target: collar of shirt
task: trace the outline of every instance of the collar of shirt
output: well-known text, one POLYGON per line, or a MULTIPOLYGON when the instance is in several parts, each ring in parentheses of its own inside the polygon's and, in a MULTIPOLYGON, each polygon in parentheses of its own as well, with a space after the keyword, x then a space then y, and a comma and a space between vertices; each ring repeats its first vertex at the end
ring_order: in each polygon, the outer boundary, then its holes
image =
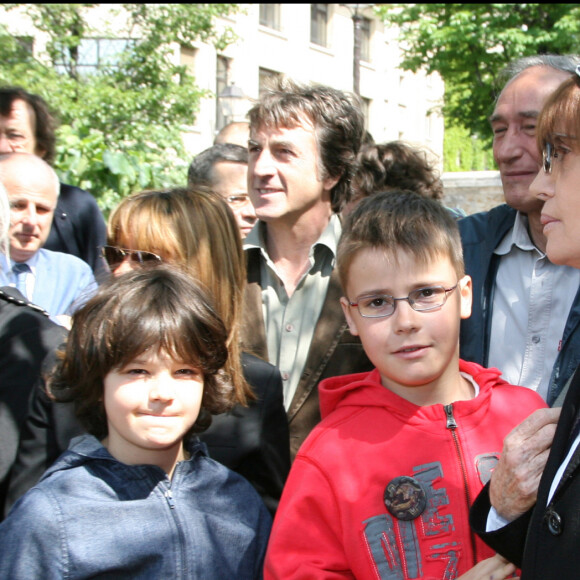
MULTIPOLYGON (((7 256, 1 253, 0 254, 0 274, 1 272, 0 280, 3 280, 3 282, 13 282, 13 275, 12 268, 16 262, 11 259, 7 256)), ((38 253, 35 253, 31 259, 25 262, 31 268, 31 273, 35 276, 38 258, 38 253)))
POLYGON ((460 372, 460 375, 472 385, 474 390, 474 399, 478 396, 480 392, 480 388, 478 384, 473 377, 473 376, 468 373, 464 372, 460 372))
POLYGON ((533 243, 529 235, 528 228, 528 219, 526 215, 518 211, 516 215, 515 221, 511 230, 503 239, 494 251, 495 255, 505 255, 509 253, 514 245, 524 251, 529 251, 536 250, 541 256, 545 256, 533 243))
MULTIPOLYGON (((29 266, 32 274, 35 278, 37 264, 38 260, 38 252, 36 252, 30 259, 24 262, 25 263, 29 266)), ((16 262, 11 259, 10 258, 10 263, 9 268, 11 272, 12 270, 13 265, 14 266, 16 262)))
MULTIPOLYGON (((312 259, 317 246, 325 246, 331 252, 333 257, 332 266, 334 269, 336 258, 337 247, 342 231, 342 226, 340 217, 336 214, 332 214, 328 224, 318 239, 313 245, 310 250, 309 256, 312 259)), ((269 257, 267 252, 265 236, 266 232, 266 223, 259 221, 257 227, 253 228, 245 239, 243 245, 244 251, 251 250, 259 250, 264 258, 269 262, 269 257)))

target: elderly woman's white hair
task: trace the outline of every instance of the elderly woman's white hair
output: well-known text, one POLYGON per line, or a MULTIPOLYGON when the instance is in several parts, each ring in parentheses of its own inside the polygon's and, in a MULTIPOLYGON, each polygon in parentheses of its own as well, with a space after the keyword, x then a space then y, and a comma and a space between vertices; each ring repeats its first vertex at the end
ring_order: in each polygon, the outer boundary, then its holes
POLYGON ((0 252, 8 256, 9 252, 9 239, 10 217, 10 207, 7 193, 4 186, 0 181, 0 252))

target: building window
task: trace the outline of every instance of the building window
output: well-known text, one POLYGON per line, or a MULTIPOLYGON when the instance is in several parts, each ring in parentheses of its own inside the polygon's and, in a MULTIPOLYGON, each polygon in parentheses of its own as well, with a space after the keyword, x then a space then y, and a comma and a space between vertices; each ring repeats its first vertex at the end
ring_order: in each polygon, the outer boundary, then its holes
POLYGON ((188 73, 195 76, 195 69, 197 50, 198 49, 181 46, 180 49, 180 64, 186 68, 188 73))
POLYGON ((12 64, 21 63, 29 59, 33 56, 34 38, 27 36, 14 36, 9 37, 13 42, 8 44, 6 54, 3 54, 3 59, 12 64))
POLYGON ((311 36, 310 38, 311 42, 325 47, 327 46, 328 7, 328 4, 311 4, 311 36))
POLYGON ((360 35, 361 59, 367 62, 371 62, 371 53, 370 49, 371 41, 371 20, 363 17, 360 22, 360 35))
POLYGON ((281 4, 259 4, 259 24, 280 31, 280 10, 281 4))
POLYGON ((13 37, 19 48, 23 50, 26 54, 32 56, 33 54, 34 38, 30 36, 17 36, 13 37))
POLYGON ((120 60, 122 53, 133 45, 135 40, 126 38, 82 38, 78 46, 72 49, 61 47, 60 56, 60 60, 55 63, 55 69, 60 72, 74 71, 78 74, 94 74, 100 69, 117 66, 120 60))
POLYGON ((259 97, 261 98, 264 91, 273 86, 275 86, 279 79, 281 78, 282 74, 278 72, 271 70, 263 68, 259 68, 259 97))
POLYGON ((219 96, 228 84, 229 78, 229 71, 230 59, 223 56, 218 56, 216 66, 216 130, 219 130, 224 127, 227 121, 222 111, 219 96))

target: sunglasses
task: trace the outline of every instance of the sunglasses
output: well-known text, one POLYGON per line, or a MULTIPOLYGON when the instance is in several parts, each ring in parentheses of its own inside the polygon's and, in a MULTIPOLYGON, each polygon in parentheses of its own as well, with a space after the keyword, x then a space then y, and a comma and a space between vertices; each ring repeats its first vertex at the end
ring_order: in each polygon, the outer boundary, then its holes
POLYGON ((128 256, 130 261, 143 265, 162 261, 161 257, 151 252, 121 248, 107 245, 102 247, 102 254, 111 270, 116 269, 128 256))

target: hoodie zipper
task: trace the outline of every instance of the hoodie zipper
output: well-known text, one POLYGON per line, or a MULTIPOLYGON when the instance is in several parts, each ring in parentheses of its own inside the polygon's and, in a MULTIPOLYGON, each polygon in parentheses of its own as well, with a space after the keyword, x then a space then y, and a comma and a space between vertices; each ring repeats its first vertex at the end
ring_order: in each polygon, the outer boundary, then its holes
MULTIPOLYGON (((446 428, 450 431, 456 451, 463 480, 465 496, 468 512, 471 505, 471 501, 468 483, 467 471, 465 465, 460 445, 458 436, 456 431, 458 427, 457 423, 453 414, 453 404, 444 405, 446 417, 446 428)), ((477 559, 475 538, 473 533, 470 528, 470 537, 473 555, 473 565, 477 564, 477 559)))
POLYGON ((172 481, 166 476, 163 482, 163 486, 166 488, 163 492, 163 495, 170 508, 171 509, 175 509, 176 505, 173 497, 172 490, 172 481))
POLYGON ((163 495, 172 512, 171 516, 175 525, 175 531, 179 539, 175 542, 176 560, 176 570, 181 570, 181 574, 173 574, 175 578, 189 577, 188 574, 189 567, 186 553, 188 546, 184 533, 183 525, 180 522, 180 515, 179 511, 183 511, 183 505, 181 510, 176 510, 176 503, 172 493, 172 486, 176 481, 177 471, 180 467, 179 463, 175 469, 172 480, 168 477, 162 482, 166 487, 163 495))
POLYGON ((173 498, 171 489, 167 489, 164 493, 164 495, 171 509, 175 509, 175 502, 173 498))

